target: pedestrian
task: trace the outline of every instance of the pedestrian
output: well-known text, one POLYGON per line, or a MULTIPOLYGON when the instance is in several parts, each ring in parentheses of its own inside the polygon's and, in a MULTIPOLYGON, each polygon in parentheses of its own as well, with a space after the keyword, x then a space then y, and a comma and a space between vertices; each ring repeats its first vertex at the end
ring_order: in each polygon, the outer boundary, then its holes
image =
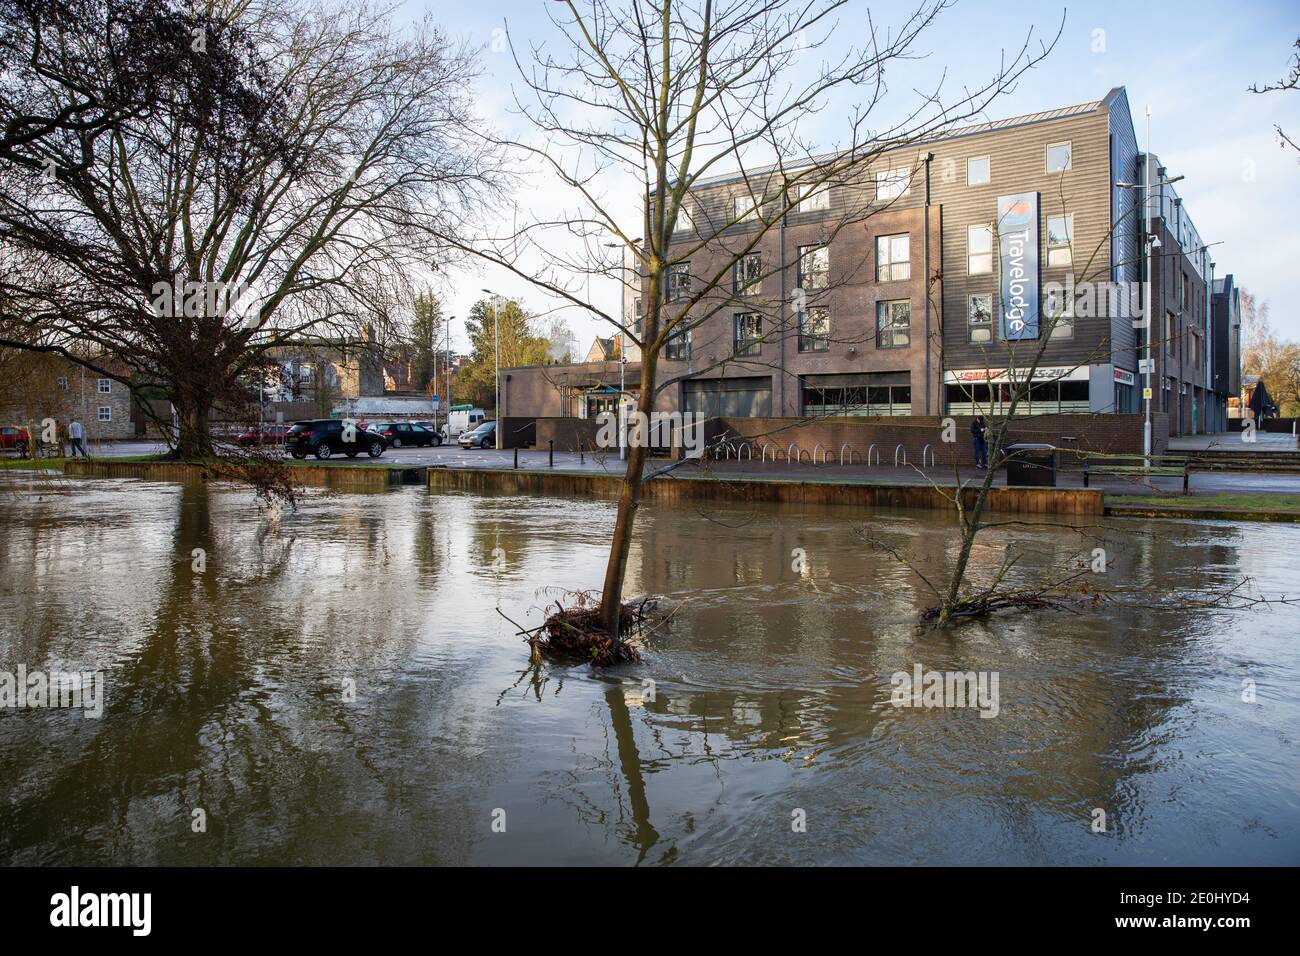
POLYGON ((75 418, 68 424, 68 434, 72 450, 71 457, 76 457, 79 450, 82 457, 89 457, 84 445, 84 428, 80 422, 75 418))
POLYGON ((970 425, 974 448, 975 465, 977 469, 984 469, 988 468, 986 435, 987 425, 982 414, 976 414, 970 425))

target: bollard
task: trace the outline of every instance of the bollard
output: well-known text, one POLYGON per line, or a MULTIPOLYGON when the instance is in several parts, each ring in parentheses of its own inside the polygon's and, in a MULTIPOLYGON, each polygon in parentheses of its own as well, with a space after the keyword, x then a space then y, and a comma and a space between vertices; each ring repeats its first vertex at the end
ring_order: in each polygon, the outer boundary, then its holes
POLYGON ((553 456, 554 452, 553 445, 553 439, 548 440, 548 467, 553 468, 554 464, 553 456))
POLYGON ((519 455, 518 446, 514 450, 514 463, 513 467, 517 470, 519 466, 519 455))

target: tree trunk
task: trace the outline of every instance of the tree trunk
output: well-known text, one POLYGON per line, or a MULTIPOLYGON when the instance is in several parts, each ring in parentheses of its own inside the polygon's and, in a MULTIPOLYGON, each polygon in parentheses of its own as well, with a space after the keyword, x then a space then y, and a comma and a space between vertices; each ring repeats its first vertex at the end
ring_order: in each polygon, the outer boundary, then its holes
MULTIPOLYGON (((644 469, 648 454, 647 441, 643 440, 629 448, 627 467, 622 487, 602 592, 600 611, 601 624, 607 633, 617 639, 622 607, 622 593, 635 518, 641 499, 644 469)), ((640 390, 636 409, 648 418, 654 403, 655 391, 654 387, 657 356, 643 349, 640 390)))
POLYGON ((201 461, 212 458, 213 454, 209 417, 211 406, 210 399, 197 395, 183 395, 176 399, 179 427, 179 432, 175 454, 181 461, 201 461))

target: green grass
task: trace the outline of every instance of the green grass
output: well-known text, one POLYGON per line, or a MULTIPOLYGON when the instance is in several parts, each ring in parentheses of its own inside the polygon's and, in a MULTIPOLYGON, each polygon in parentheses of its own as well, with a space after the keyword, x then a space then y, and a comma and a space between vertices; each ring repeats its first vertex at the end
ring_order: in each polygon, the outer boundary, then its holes
POLYGON ((1106 505, 1123 505, 1156 508, 1197 508, 1251 511, 1300 511, 1300 495, 1273 493, 1217 493, 1204 495, 1106 495, 1105 500, 1106 505))
MULTIPOLYGON (((5 457, 0 459, 0 470, 47 470, 63 471, 65 462, 76 459, 64 457, 22 459, 5 457)), ((156 456, 106 456, 99 460, 130 462, 141 462, 159 460, 156 456)))

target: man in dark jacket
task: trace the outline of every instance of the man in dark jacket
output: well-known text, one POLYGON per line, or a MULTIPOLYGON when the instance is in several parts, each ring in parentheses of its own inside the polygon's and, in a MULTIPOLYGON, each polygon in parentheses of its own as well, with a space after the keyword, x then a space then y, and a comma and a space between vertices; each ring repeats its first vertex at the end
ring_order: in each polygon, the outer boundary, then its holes
POLYGON ((987 427, 984 417, 977 414, 970 424, 970 429, 973 439, 975 464, 978 469, 988 468, 986 435, 987 427))

